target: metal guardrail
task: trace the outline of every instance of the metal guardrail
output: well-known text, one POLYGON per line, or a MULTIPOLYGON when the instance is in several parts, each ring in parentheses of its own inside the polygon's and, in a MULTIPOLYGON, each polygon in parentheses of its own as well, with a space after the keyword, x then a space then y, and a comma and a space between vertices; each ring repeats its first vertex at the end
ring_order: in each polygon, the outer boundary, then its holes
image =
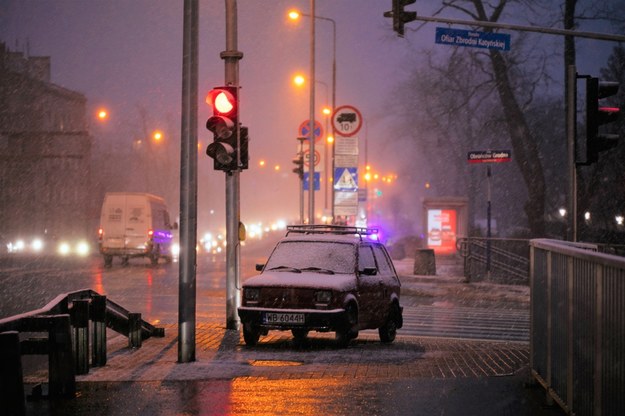
POLYGON ((468 238, 459 238, 456 243, 459 252, 464 260, 464 275, 468 281, 485 277, 502 281, 514 283, 527 283, 529 278, 529 240, 521 239, 485 238, 470 237, 468 238))
POLYGON ((128 337, 130 348, 140 348, 143 340, 153 336, 164 337, 164 329, 156 327, 142 320, 140 313, 132 313, 121 306, 92 290, 86 289, 60 295, 40 309, 0 320, 0 377, 2 381, 0 391, 0 401, 6 405, 10 414, 23 414, 25 410, 23 379, 21 364, 21 355, 48 355, 49 397, 74 397, 76 392, 75 375, 89 373, 89 345, 91 344, 91 366, 102 366, 106 364, 106 329, 109 328, 128 337), (90 343, 89 321, 93 323, 92 338, 90 343), (46 337, 32 335, 46 333, 46 337))
POLYGON ((530 256, 530 361, 531 377, 545 389, 549 400, 553 400, 568 413, 578 415, 616 415, 625 414, 625 317, 625 258, 603 253, 601 245, 568 243, 562 241, 537 239, 530 242, 531 251, 530 256))

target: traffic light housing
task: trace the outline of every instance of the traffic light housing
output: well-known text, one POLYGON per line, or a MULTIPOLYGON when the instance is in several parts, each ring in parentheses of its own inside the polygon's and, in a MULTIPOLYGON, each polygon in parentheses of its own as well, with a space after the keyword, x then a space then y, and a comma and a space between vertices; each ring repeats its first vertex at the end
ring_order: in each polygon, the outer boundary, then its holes
POLYGON ((416 2, 416 0, 392 0, 392 11, 386 12, 384 13, 384 17, 391 17, 393 20, 393 30, 397 32, 398 36, 403 37, 404 35, 404 24, 412 21, 416 20, 417 13, 403 10, 405 6, 416 2))
POLYGON ((302 179, 303 181, 304 173, 304 163, 303 154, 300 152, 292 161, 296 166, 292 171, 297 174, 301 181, 302 179))
POLYGON ((249 152, 248 154, 249 143, 248 128, 241 125, 239 134, 240 138, 239 143, 239 155, 240 153, 239 162, 240 162, 239 169, 243 170, 244 169, 248 169, 249 161, 249 152))
POLYGON ((617 94, 620 85, 616 82, 604 82, 594 77, 586 78, 586 166, 597 162, 599 154, 614 147, 618 144, 619 135, 615 134, 603 133, 598 130, 600 126, 616 121, 620 115, 620 108, 614 107, 600 106, 599 100, 617 94))
POLYGON ((237 156, 238 148, 237 144, 239 136, 244 137, 240 133, 240 129, 238 118, 239 105, 238 100, 238 91, 237 87, 229 86, 221 86, 213 89, 207 94, 206 102, 213 107, 213 115, 206 121, 206 128, 213 133, 214 137, 213 143, 209 144, 206 150, 207 155, 214 160, 214 169, 227 172, 239 169, 237 156))

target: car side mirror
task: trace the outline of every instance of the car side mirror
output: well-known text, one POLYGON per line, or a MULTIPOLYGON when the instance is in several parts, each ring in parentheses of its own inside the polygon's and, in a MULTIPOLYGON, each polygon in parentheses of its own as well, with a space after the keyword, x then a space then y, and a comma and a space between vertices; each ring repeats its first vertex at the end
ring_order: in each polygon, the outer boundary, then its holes
POLYGON ((266 264, 256 264, 255 267, 256 271, 262 271, 265 265, 266 264))
POLYGON ((377 269, 374 267, 365 267, 363 271, 362 270, 362 274, 369 276, 372 276, 377 274, 377 269))

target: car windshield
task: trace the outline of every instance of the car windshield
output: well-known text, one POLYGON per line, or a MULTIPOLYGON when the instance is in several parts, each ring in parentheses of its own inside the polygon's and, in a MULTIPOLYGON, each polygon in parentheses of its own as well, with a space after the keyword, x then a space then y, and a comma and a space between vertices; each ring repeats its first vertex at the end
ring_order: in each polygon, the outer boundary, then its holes
POLYGON ((292 271, 312 271, 342 273, 354 273, 355 269, 355 253, 353 244, 334 242, 306 241, 282 241, 275 249, 265 266, 265 270, 292 271))

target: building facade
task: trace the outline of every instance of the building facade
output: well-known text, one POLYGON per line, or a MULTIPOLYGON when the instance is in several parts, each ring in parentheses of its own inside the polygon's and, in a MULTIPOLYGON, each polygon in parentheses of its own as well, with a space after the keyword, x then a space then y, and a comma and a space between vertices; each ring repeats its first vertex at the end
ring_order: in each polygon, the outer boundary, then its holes
POLYGON ((20 52, 9 51, 5 44, 0 43, 0 234, 6 239, 39 237, 51 240, 63 238, 86 238, 93 234, 89 229, 91 138, 88 132, 87 117, 87 101, 84 95, 50 83, 50 57, 29 57, 20 52))

